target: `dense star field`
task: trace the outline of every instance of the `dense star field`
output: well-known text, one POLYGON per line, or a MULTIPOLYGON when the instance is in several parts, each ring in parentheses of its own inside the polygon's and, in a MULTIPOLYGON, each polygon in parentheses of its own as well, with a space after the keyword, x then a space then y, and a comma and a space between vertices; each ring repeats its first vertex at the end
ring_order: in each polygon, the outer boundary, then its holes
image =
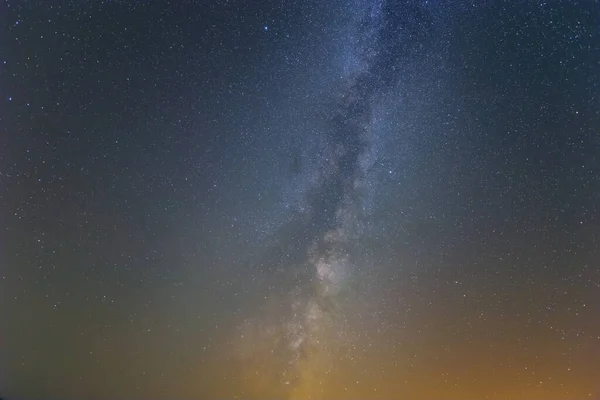
POLYGON ((600 23, 600 3, 595 1, 291 0, 245 1, 6 1, 0 10, 0 396, 22 399, 459 399, 564 400, 600 398, 600 23))

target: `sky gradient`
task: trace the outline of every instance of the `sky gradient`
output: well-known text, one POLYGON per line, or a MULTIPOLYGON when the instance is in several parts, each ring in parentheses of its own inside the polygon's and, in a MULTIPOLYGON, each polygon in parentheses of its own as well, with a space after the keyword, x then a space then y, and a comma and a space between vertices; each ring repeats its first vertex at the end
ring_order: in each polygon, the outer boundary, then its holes
POLYGON ((600 3, 592 1, 375 1, 371 0, 166 1, 4 1, 0 6, 0 393, 7 398, 70 399, 208 399, 483 399, 564 400, 600 398, 600 3))

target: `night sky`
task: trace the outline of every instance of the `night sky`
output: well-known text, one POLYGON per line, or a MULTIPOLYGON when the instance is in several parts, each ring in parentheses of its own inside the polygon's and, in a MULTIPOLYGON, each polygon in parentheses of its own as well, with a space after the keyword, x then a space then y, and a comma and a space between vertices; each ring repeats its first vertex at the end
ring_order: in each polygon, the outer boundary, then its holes
POLYGON ((3 1, 0 7, 0 395, 9 398, 70 399, 483 399, 540 400, 600 398, 600 4, 596 1, 507 1, 265 0, 193 1, 3 1))

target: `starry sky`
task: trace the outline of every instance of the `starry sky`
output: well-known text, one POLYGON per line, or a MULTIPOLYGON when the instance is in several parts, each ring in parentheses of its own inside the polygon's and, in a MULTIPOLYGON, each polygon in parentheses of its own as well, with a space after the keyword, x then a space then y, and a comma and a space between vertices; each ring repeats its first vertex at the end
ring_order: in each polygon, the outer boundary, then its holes
POLYGON ((295 0, 141 1, 5 1, 0 6, 0 395, 10 399, 198 398, 281 399, 600 399, 600 4, 596 1, 295 0))

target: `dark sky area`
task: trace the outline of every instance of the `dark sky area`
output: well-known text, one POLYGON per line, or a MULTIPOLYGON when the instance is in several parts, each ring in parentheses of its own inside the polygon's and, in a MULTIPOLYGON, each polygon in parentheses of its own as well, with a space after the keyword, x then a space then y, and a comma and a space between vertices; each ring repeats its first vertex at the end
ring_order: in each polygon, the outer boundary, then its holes
POLYGON ((167 1, 14 1, 0 4, 0 395, 10 399, 459 399, 564 400, 600 398, 600 342, 600 4, 596 1, 293 0, 167 1))

